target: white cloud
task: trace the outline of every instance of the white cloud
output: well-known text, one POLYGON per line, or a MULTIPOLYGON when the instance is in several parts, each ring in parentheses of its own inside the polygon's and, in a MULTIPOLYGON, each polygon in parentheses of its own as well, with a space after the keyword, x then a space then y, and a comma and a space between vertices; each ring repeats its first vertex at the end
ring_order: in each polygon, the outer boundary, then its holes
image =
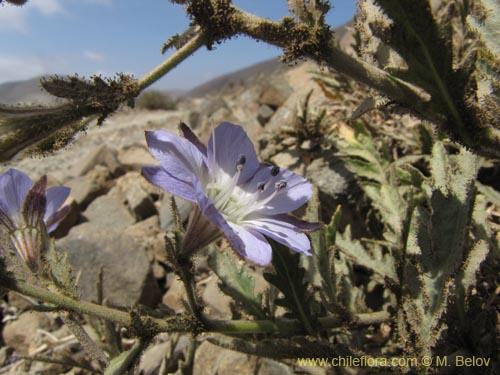
POLYGON ((12 81, 29 79, 46 73, 47 71, 47 66, 43 61, 37 58, 26 58, 15 56, 0 56, 0 82, 12 81))
POLYGON ((114 0, 84 0, 88 3, 93 3, 99 5, 111 6, 113 1, 114 0))
POLYGON ((26 18, 26 9, 23 7, 18 7, 10 5, 0 6, 0 30, 11 30, 22 33, 27 33, 29 28, 26 18))
POLYGON ((0 31, 3 30, 13 31, 21 33, 29 33, 30 29, 28 19, 33 12, 41 14, 44 16, 51 16, 65 13, 64 9, 61 4, 60 0, 34 0, 32 1, 28 1, 25 6, 19 7, 4 2, 0 8, 0 31))
POLYGON ((85 58, 92 61, 101 61, 105 60, 105 56, 104 55, 94 51, 86 50, 83 54, 84 58, 85 58))
POLYGON ((60 0, 32 0, 27 3, 27 9, 31 6, 36 9, 41 13, 44 15, 48 16, 60 13, 64 13, 64 10, 60 2, 60 0))

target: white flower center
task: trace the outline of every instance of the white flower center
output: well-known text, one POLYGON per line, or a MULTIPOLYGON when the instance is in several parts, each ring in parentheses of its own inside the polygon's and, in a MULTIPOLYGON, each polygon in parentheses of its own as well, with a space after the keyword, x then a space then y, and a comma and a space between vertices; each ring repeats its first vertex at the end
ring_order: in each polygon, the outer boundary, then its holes
POLYGON ((273 167, 267 180, 258 183, 253 191, 238 186, 238 181, 246 161, 245 155, 240 155, 236 164, 236 173, 232 176, 220 169, 214 172, 211 180, 205 187, 206 196, 211 199, 217 209, 228 222, 238 224, 245 220, 247 215, 263 207, 288 185, 285 180, 281 180, 272 185, 271 180, 279 174, 279 167, 273 167), (274 190, 270 195, 264 194, 269 188, 274 190))

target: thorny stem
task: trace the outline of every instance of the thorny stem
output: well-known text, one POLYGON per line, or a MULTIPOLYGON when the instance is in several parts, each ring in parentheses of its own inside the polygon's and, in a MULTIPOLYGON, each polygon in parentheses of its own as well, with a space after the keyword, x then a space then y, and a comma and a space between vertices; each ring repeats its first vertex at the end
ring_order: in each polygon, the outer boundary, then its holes
MULTIPOLYGON (((0 274, 0 285, 15 292, 58 306, 62 309, 72 312, 94 316, 128 327, 132 327, 139 322, 142 326, 146 326, 159 332, 210 332, 240 334, 265 333, 303 333, 303 324, 299 320, 281 319, 276 321, 264 320, 247 321, 243 320, 205 320, 203 327, 199 326, 199 320, 190 316, 176 316, 164 319, 147 316, 133 316, 127 312, 85 301, 81 301, 35 286, 28 284, 24 281, 16 280, 4 274, 0 274)), ((382 323, 390 319, 389 313, 384 311, 354 315, 349 327, 359 327, 382 323)), ((319 323, 318 330, 327 330, 347 325, 343 318, 335 317, 323 317, 318 319, 319 323)))
POLYGON ((187 43, 168 58, 162 63, 144 76, 137 82, 138 88, 138 92, 140 92, 154 83, 192 54, 202 46, 203 46, 206 41, 205 33, 201 32, 195 36, 187 43))

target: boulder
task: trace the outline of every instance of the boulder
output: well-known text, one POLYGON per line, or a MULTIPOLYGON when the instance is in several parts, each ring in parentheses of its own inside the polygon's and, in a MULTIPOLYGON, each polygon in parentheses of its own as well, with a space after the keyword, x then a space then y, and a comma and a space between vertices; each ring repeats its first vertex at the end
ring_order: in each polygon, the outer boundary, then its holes
POLYGON ((101 165, 106 166, 114 177, 117 177, 125 172, 117 157, 117 151, 104 144, 89 152, 84 158, 81 163, 78 163, 76 168, 75 175, 79 175, 81 176, 92 170, 96 165, 101 165))
POLYGON ((94 226, 111 230, 123 230, 130 225, 132 225, 136 221, 133 215, 129 211, 123 202, 123 197, 121 200, 117 197, 108 195, 104 195, 99 197, 92 202, 85 211, 84 215, 94 226))
POLYGON ((121 165, 127 170, 135 170, 140 171, 141 167, 151 165, 156 165, 159 163, 153 157, 147 148, 142 145, 134 144, 119 150, 117 157, 121 165))
POLYGON ((282 78, 276 79, 272 79, 266 82, 262 88, 260 96, 258 100, 259 103, 267 105, 273 108, 277 108, 281 106, 292 93, 292 89, 286 80, 282 78))
POLYGON ((152 276, 150 263, 145 250, 140 242, 116 227, 108 227, 90 222, 79 225, 73 228, 66 237, 56 242, 56 248, 60 251, 67 253, 69 262, 75 275, 79 274, 79 290, 84 300, 95 300, 97 296, 96 286, 99 270, 103 267, 103 284, 104 296, 110 303, 125 306, 133 306, 140 302, 154 307, 160 298, 159 289, 152 276))
POLYGON ((257 119, 260 125, 263 126, 266 124, 273 115, 275 111, 269 105, 265 104, 259 106, 259 109, 257 115, 257 119))

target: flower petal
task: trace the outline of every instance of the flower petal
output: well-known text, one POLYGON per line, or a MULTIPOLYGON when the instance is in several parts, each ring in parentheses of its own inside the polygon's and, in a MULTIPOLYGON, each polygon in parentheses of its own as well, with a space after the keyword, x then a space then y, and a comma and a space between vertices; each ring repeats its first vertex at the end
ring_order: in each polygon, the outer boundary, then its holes
POLYGON ((55 214, 64 203, 68 197, 70 193, 71 189, 69 187, 61 186, 56 187, 51 187, 46 190, 46 209, 44 217, 45 222, 55 214))
POLYGON ((311 245, 308 237, 293 225, 284 221, 274 219, 269 217, 270 218, 263 218, 246 221, 244 225, 247 229, 250 228, 261 233, 286 246, 293 250, 307 255, 311 255, 310 251, 311 245))
POLYGON ((181 130, 185 138, 193 144, 202 154, 206 156, 207 154, 207 148, 199 139, 194 133, 186 124, 181 122, 180 126, 180 130, 181 130))
POLYGON ((146 131, 146 138, 151 154, 158 160, 166 172, 180 180, 187 182, 191 181, 192 176, 196 176, 199 179, 204 180, 207 174, 206 159, 199 149, 188 140, 172 133, 166 131, 158 130, 156 131, 146 131))
MULTIPOLYGON (((160 188, 189 201, 196 202, 196 198, 193 187, 190 183, 178 179, 167 172, 161 167, 150 166, 142 167, 142 175, 149 181, 160 188)), ((197 177, 192 176, 193 179, 197 177)))
POLYGON ((255 213, 261 215, 275 215, 289 213, 299 208, 303 205, 311 198, 313 190, 311 185, 307 180, 293 172, 282 168, 276 176, 271 175, 272 166, 262 166, 249 183, 242 188, 247 191, 256 191, 259 184, 265 182, 265 187, 255 205, 258 207, 258 203, 264 201, 274 194, 276 190, 275 184, 281 181, 286 181, 286 187, 279 190, 271 200, 265 203, 263 207, 256 208, 255 213))
POLYGON ((237 235, 242 241, 244 245, 243 248, 233 247, 241 256, 253 262, 262 266, 266 266, 272 261, 272 248, 264 236, 252 228, 236 225, 231 223, 229 224, 237 235))
POLYGON ((62 219, 68 214, 71 206, 67 205, 61 208, 64 203, 68 197, 71 189, 67 187, 62 186, 47 188, 46 195, 47 201, 46 205, 46 209, 44 217, 44 221, 46 225, 47 232, 50 233, 56 229, 62 219))
POLYGON ((310 222, 302 220, 290 215, 284 214, 280 214, 278 215, 270 216, 267 218, 282 221, 283 221, 296 227, 300 230, 304 232, 310 232, 315 231, 321 228, 323 224, 320 222, 310 222))
POLYGON ((43 175, 39 180, 34 183, 33 187, 29 190, 23 203, 22 215, 27 226, 33 228, 38 228, 41 226, 44 216, 46 208, 46 203, 47 201, 46 196, 47 176, 43 175))
POLYGON ((70 205, 66 205, 45 220, 46 227, 47 229, 47 233, 50 233, 54 231, 58 226, 61 220, 68 214, 71 209, 70 205))
POLYGON ((9 215, 16 225, 21 225, 22 221, 21 214, 24 200, 28 192, 31 188, 33 184, 32 180, 24 173, 16 169, 9 169, 7 172, 0 176, 0 197, 3 201, 2 207, 6 214, 9 215))
POLYGON ((209 165, 211 171, 216 171, 220 168, 227 175, 232 177, 237 171, 236 166, 242 154, 246 160, 237 183, 242 184, 249 180, 255 174, 259 167, 259 163, 257 157, 253 144, 246 133, 241 126, 231 124, 224 121, 215 128, 210 138, 208 145, 208 152, 207 157, 209 165))

